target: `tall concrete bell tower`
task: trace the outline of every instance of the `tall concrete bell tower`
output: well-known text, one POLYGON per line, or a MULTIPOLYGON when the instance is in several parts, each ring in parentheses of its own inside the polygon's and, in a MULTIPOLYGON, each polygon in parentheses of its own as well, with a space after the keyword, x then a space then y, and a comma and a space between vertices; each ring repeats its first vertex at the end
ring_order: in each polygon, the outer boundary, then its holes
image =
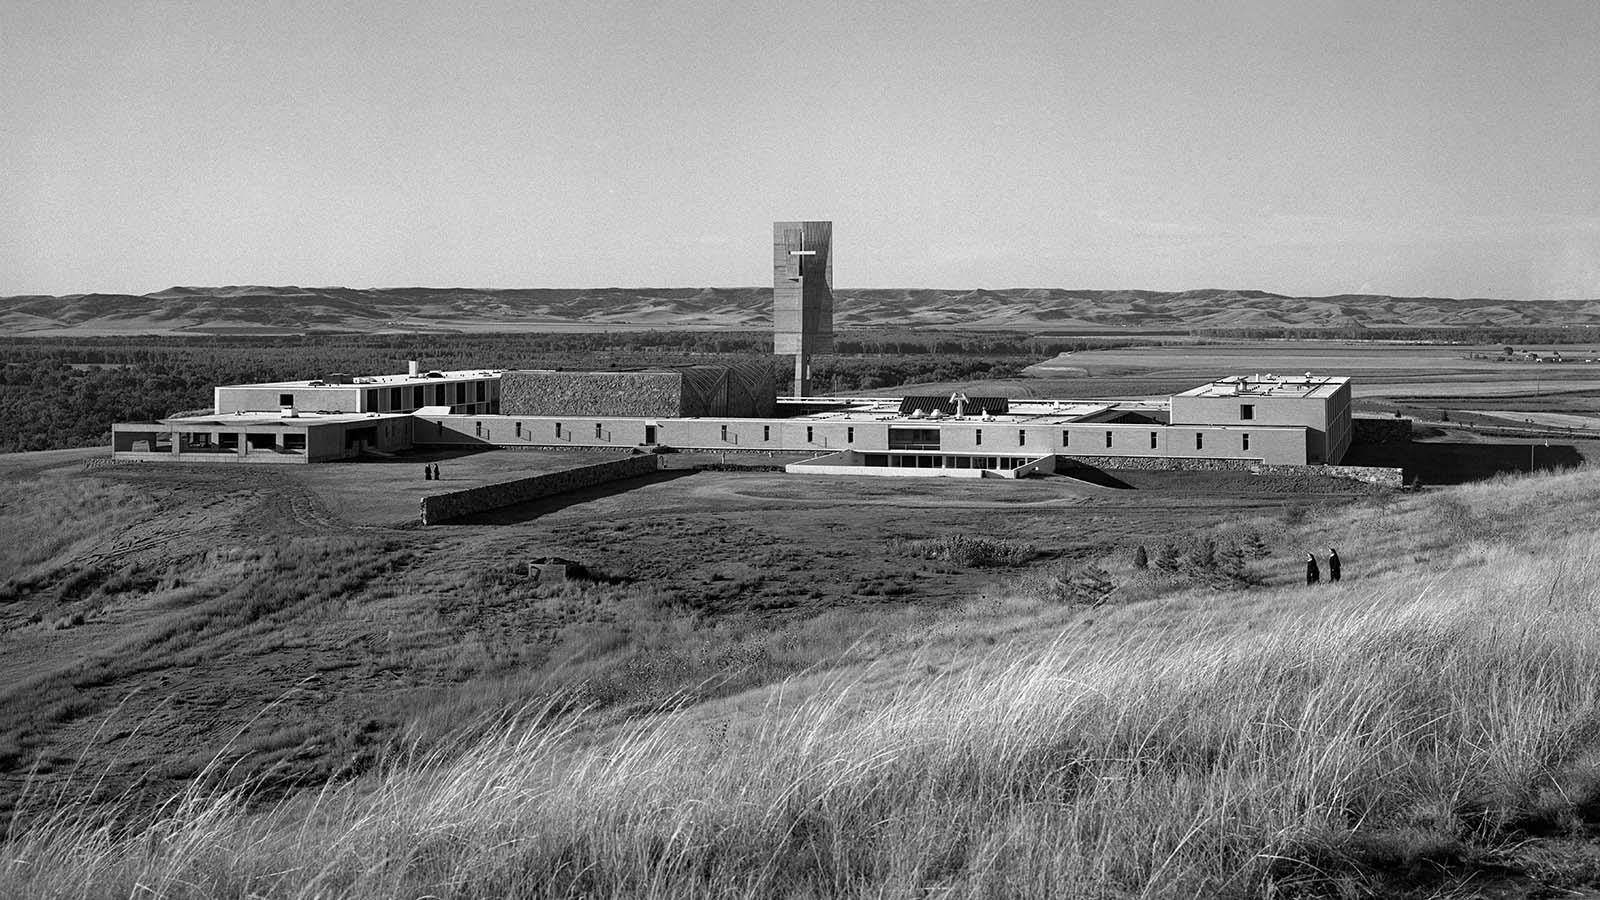
POLYGON ((795 397, 806 396, 810 387, 810 361, 813 354, 833 350, 833 313, 831 241, 831 221, 779 221, 773 223, 773 238, 775 355, 795 355, 795 397))

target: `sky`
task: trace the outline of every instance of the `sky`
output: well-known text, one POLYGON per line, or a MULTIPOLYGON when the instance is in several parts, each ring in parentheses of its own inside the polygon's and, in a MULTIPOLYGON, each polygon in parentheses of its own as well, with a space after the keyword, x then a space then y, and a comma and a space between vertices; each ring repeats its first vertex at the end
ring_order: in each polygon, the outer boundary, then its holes
POLYGON ((832 219, 836 288, 1254 289, 1304 295, 1351 293, 1528 299, 1600 299, 1600 0, 1505 2, 1282 0, 781 3, 762 0, 535 0, 531 2, 0 0, 0 294, 144 293, 175 285, 268 284, 364 287, 679 287, 769 285, 772 220, 832 219))

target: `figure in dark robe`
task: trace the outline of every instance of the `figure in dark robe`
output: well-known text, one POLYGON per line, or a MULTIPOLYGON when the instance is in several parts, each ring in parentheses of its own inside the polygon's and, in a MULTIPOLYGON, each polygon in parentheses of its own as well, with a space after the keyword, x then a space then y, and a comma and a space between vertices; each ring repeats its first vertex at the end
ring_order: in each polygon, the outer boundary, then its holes
POLYGON ((1320 571, 1316 560, 1313 553, 1308 552, 1306 563, 1306 581, 1307 585, 1312 585, 1318 583, 1320 579, 1320 571))
POLYGON ((1339 582, 1341 578, 1341 562, 1336 549, 1330 547, 1330 554, 1328 562, 1329 582, 1339 582))

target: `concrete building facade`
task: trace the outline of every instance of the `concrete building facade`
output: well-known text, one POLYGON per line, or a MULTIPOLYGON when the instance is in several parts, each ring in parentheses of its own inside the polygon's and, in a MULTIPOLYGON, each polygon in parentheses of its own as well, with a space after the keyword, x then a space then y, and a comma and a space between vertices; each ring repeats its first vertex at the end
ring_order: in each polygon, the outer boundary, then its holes
POLYGON ((355 458, 371 453, 388 454, 412 449, 413 418, 405 414, 332 414, 310 413, 288 416, 274 412, 237 413, 165 419, 154 423, 113 424, 112 457, 121 459, 199 463, 245 462, 262 464, 326 462, 355 458))
POLYGON ((832 223, 828 221, 781 221, 773 223, 774 318, 774 354, 795 356, 795 396, 806 396, 809 388, 810 360, 814 354, 831 352, 833 348, 833 296, 832 223))
POLYGON ((1173 426, 1229 424, 1241 429, 1268 427, 1300 427, 1306 429, 1306 462, 1335 464, 1341 461, 1352 440, 1351 393, 1348 379, 1306 375, 1255 375, 1227 377, 1171 397, 1170 421, 1173 426))
MULTIPOLYGON (((629 449, 660 446, 694 450, 832 453, 855 451, 849 465, 859 467, 1012 470, 1045 456, 1126 457, 1256 462, 1268 464, 1339 463, 1351 434, 1348 379, 1254 376, 1223 379, 1161 401, 1077 401, 989 398, 830 398, 821 410, 817 400, 769 401, 768 388, 731 389, 739 380, 728 367, 691 367, 682 371, 476 373, 431 384, 403 375, 342 384, 341 402, 368 402, 368 391, 379 390, 380 407, 388 391, 438 388, 473 402, 422 406, 410 411, 305 412, 296 403, 276 410, 240 410, 114 427, 113 455, 141 458, 199 458, 272 462, 312 462, 431 446, 570 447, 629 449)), ((264 396, 301 393, 300 382, 245 387, 264 396)), ((249 394, 218 389, 218 396, 254 403, 249 394)))
POLYGON ((1106 401, 990 400, 967 406, 938 398, 835 398, 831 409, 804 412, 795 401, 775 402, 758 377, 740 382, 732 370, 711 373, 713 366, 680 371, 577 373, 555 372, 451 373, 460 377, 386 376, 333 385, 293 382, 216 389, 220 404, 236 407, 265 405, 260 398, 289 402, 276 409, 219 409, 211 415, 113 427, 115 455, 310 462, 400 451, 421 445, 631 448, 664 445, 682 449, 827 452, 859 451, 862 465, 896 466, 894 454, 961 457, 958 467, 940 460, 936 468, 981 466, 986 459, 1033 459, 1042 455, 1242 460, 1276 464, 1339 463, 1349 445, 1351 430, 1348 379, 1256 376, 1223 379, 1161 401, 1106 401), (316 405, 370 405, 376 391, 378 411, 308 412, 298 405, 309 389, 316 405), (406 408, 407 399, 438 397, 462 402, 406 408))
POLYGON ((966 460, 958 466, 940 462, 933 468, 972 467, 987 459, 1028 460, 1044 455, 1141 457, 1248 461, 1276 464, 1340 461, 1349 441, 1349 404, 1328 401, 1348 394, 1348 380, 1331 378, 1305 397, 1287 389, 1259 419, 1240 420, 1237 408, 1204 403, 1177 411, 1177 401, 1087 401, 1007 400, 1004 413, 949 415, 921 398, 840 398, 837 409, 788 416, 750 417, 601 416, 576 414, 476 416, 418 412, 413 437, 418 444, 628 448, 661 445, 682 449, 725 451, 817 452, 856 451, 864 454, 860 466, 895 466, 892 455, 957 456, 966 460), (1207 421, 1202 417, 1215 414, 1225 421, 1207 421))
POLYGON ((242 412, 409 413, 425 407, 449 407, 453 413, 493 413, 499 410, 500 371, 422 371, 414 363, 406 375, 355 376, 335 372, 319 379, 215 387, 214 392, 214 411, 218 414, 242 412))

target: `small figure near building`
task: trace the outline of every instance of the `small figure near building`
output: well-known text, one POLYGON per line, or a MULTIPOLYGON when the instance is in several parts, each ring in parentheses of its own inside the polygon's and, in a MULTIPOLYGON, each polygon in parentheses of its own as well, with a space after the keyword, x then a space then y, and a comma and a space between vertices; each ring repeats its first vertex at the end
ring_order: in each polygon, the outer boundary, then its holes
POLYGON ((1330 553, 1328 564, 1329 579, 1330 583, 1336 583, 1340 581, 1341 577, 1341 561, 1335 548, 1330 548, 1330 553))
POLYGON ((424 476, 425 480, 432 480, 433 478, 432 469, 430 465, 425 464, 424 469, 424 476))
POLYGON ((1317 584, 1320 579, 1320 571, 1316 560, 1314 554, 1308 552, 1306 562, 1306 584, 1309 585, 1317 584))
POLYGON ((432 473, 432 480, 441 480, 440 472, 438 464, 436 463, 431 465, 432 473))

